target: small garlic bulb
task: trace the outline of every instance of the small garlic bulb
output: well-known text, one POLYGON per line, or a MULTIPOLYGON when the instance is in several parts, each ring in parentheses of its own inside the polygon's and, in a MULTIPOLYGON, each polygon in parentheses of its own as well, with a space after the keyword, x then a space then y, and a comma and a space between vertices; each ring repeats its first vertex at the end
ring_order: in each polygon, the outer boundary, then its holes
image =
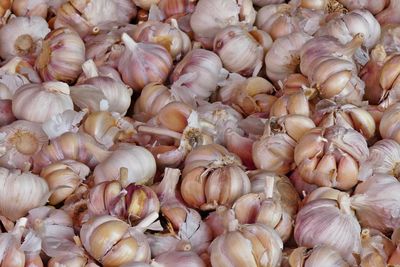
POLYGON ((375 174, 357 186, 351 199, 351 206, 356 212, 357 217, 363 227, 370 227, 378 230, 384 233, 389 233, 398 227, 400 222, 399 205, 399 194, 395 193, 400 189, 400 184, 396 178, 392 176, 384 174, 375 174))
POLYGON ((317 103, 313 116, 313 119, 317 126, 326 128, 335 125, 339 125, 344 127, 353 129, 361 133, 367 140, 372 138, 375 134, 376 129, 376 125, 374 120, 372 116, 368 111, 364 109, 350 104, 344 105, 339 105, 334 102, 330 100, 322 100, 317 103))
POLYGON ((21 173, 20 171, 11 171, 5 168, 0 167, 0 179, 2 185, 0 193, 0 214, 13 221, 27 214, 29 210, 40 206, 44 206, 50 194, 48 186, 45 180, 41 177, 28 172, 21 173))
POLYGON ((60 82, 55 82, 45 82, 41 84, 30 84, 20 87, 15 93, 12 100, 12 104, 13 114, 19 119, 23 119, 35 122, 40 122, 42 123, 48 120, 53 116, 62 113, 67 110, 73 110, 73 103, 70 95, 70 88, 66 83, 60 82))
POLYGON ((39 16, 45 19, 47 18, 48 11, 49 7, 48 2, 47 0, 14 0, 12 4, 12 10, 15 15, 19 17, 28 17, 39 16))
POLYGON ((220 57, 224 66, 228 71, 238 73, 244 75, 244 76, 257 75, 262 67, 262 60, 264 55, 262 47, 257 42, 251 34, 239 26, 228 26, 217 33, 214 39, 214 44, 213 49, 220 57))
POLYGON ((398 142, 399 144, 400 140, 399 121, 397 117, 398 116, 400 115, 400 102, 399 104, 395 104, 393 105, 384 112, 379 126, 379 131, 383 139, 392 139, 398 142))
POLYGON ((89 174, 90 170, 87 166, 79 162, 71 160, 65 160, 63 161, 57 162, 47 166, 40 171, 40 176, 44 178, 49 186, 49 190, 53 191, 49 199, 50 205, 56 205, 63 201, 75 191, 75 190, 85 178, 89 174))
POLYGON ((148 84, 154 82, 164 82, 167 78, 172 67, 172 58, 168 51, 161 45, 149 43, 136 43, 128 34, 123 33, 121 37, 125 45, 125 50, 121 56, 118 66, 118 70, 121 74, 123 81, 135 90, 140 91, 148 84))
POLYGON ((68 83, 73 83, 78 77, 82 70, 81 67, 85 60, 85 46, 82 39, 79 36, 74 30, 67 28, 58 28, 58 29, 51 31, 46 37, 43 42, 40 54, 38 56, 35 63, 35 67, 44 81, 49 81, 56 80, 68 83))
POLYGON ((361 241, 360 236, 361 228, 353 212, 350 208, 350 201, 349 197, 346 193, 342 193, 337 201, 328 199, 320 199, 309 202, 300 210, 296 217, 294 235, 297 245, 312 248, 318 245, 324 245, 329 246, 339 252, 342 257, 351 264, 355 263, 354 254, 359 254, 361 249, 361 241))
POLYGON ((305 247, 300 247, 293 250, 290 255, 288 260, 291 267, 299 266, 312 267, 317 267, 321 266, 328 267, 350 267, 349 263, 346 262, 338 252, 334 249, 328 246, 322 245, 322 246, 318 245, 311 250, 309 250, 305 247))
POLYGON ((250 192, 250 182, 248 177, 242 169, 240 160, 235 155, 230 153, 222 146, 215 144, 196 147, 187 155, 183 172, 183 179, 181 185, 181 192, 183 200, 191 207, 203 210, 213 210, 219 205, 225 205, 230 206, 239 197, 250 192))
MULTIPOLYGON (((320 28, 316 35, 321 36, 327 35, 332 36, 338 39, 342 44, 346 44, 352 40, 356 34, 363 34, 364 38, 363 42, 363 46, 368 50, 372 48, 376 45, 379 40, 381 34, 381 30, 380 25, 373 15, 369 11, 365 10, 354 10, 342 16, 340 16, 327 22, 324 26, 320 28)), ((364 65, 368 60, 368 51, 362 51, 359 49, 356 53, 355 57, 358 61, 364 65)))
POLYGON ((316 128, 310 131, 303 136, 295 147, 294 156, 294 160, 297 166, 300 175, 306 182, 318 185, 337 188, 343 190, 348 190, 358 183, 359 166, 368 158, 369 153, 367 144, 364 137, 359 133, 352 129, 348 129, 341 126, 334 126, 327 128, 316 128))
POLYGON ((238 25, 242 23, 248 26, 252 26, 255 20, 256 12, 253 8, 251 0, 238 1, 236 0, 199 0, 193 13, 190 19, 190 25, 195 35, 195 39, 200 42, 206 48, 212 48, 214 37, 220 30, 230 25, 238 25))
POLYGON ((18 120, 10 124, 0 128, 0 150, 1 148, 0 166, 13 169, 29 170, 32 164, 32 157, 41 149, 43 145, 47 144, 48 140, 47 135, 42 131, 41 124, 22 120, 18 120))
POLYGON ((272 118, 267 122, 263 136, 253 144, 253 150, 252 154, 254 163, 257 168, 283 175, 294 169, 294 150, 297 143, 304 134, 315 127, 314 122, 308 117, 301 115, 289 115, 278 119, 272 118))
POLYGON ((174 100, 169 88, 160 83, 150 83, 143 88, 139 97, 136 101, 134 107, 134 112, 136 116, 142 114, 151 117, 156 116, 160 111, 163 107, 170 103, 174 100))
POLYGON ((187 54, 175 67, 171 75, 170 79, 172 83, 171 90, 173 96, 183 102, 196 107, 197 100, 207 100, 217 88, 217 84, 227 76, 227 70, 223 69, 221 59, 213 52, 203 49, 194 49, 187 54))
POLYGON ((10 20, 0 29, 0 56, 4 59, 10 59, 15 56, 28 57, 32 57, 34 60, 38 53, 38 42, 45 38, 45 37, 50 31, 46 20, 40 17, 17 17, 10 20))
POLYGON ((331 99, 336 102, 343 103, 358 104, 361 102, 364 91, 364 84, 361 79, 357 76, 357 68, 352 57, 357 49, 360 47, 364 40, 363 34, 355 34, 353 39, 345 45, 341 44, 336 38, 328 36, 316 37, 310 40, 301 48, 300 59, 300 68, 302 73, 307 76, 312 86, 316 86, 322 98, 331 99), (322 48, 320 44, 324 44, 322 48))
POLYGON ((209 248, 211 264, 214 267, 265 266, 276 267, 280 266, 282 254, 283 244, 278 234, 271 228, 265 225, 259 224, 238 225, 238 221, 232 221, 230 227, 230 231, 214 239, 209 248))
POLYGON ((400 177, 400 145, 396 141, 389 139, 383 139, 373 144, 369 149, 369 156, 367 160, 361 165, 360 170, 359 179, 364 181, 368 178, 374 174, 385 174, 393 176, 399 179, 400 177))
POLYGON ((269 79, 275 82, 282 81, 287 78, 291 74, 296 73, 300 63, 300 50, 306 42, 312 38, 312 37, 304 33, 299 32, 297 33, 293 33, 283 37, 279 38, 274 42, 266 55, 265 59, 266 73, 269 79))
POLYGON ((126 143, 121 143, 107 158, 95 167, 93 174, 95 183, 97 184, 104 181, 116 180, 119 176, 120 168, 124 167, 128 169, 128 178, 126 182, 128 184, 133 183, 144 184, 152 180, 156 172, 156 163, 152 154, 146 149, 140 146, 137 146, 126 143))
POLYGON ((87 60, 82 66, 86 79, 79 84, 71 87, 71 97, 73 100, 74 104, 82 109, 86 108, 93 112, 102 110, 103 106, 107 106, 103 109, 105 109, 111 112, 117 112, 123 115, 125 115, 131 103, 132 89, 125 85, 122 81, 118 81, 112 78, 100 74, 93 60, 87 60))
POLYGON ((356 0, 358 1, 352 0, 338 0, 338 2, 339 2, 345 6, 348 10, 360 10, 365 9, 369 11, 374 15, 375 15, 382 11, 387 6, 390 1, 388 0, 379 0, 375 1, 363 0, 356 0))
POLYGON ((169 51, 171 55, 174 60, 179 60, 186 54, 191 50, 191 43, 190 39, 187 34, 180 30, 176 20, 172 19, 170 24, 160 22, 156 21, 147 21, 138 25, 133 35, 134 39, 139 42, 149 42, 159 44, 165 47, 169 51))
POLYGON ((109 215, 97 216, 90 218, 82 227, 80 231, 80 236, 83 246, 90 255, 104 266, 119 266, 131 262, 149 262, 151 254, 149 245, 144 234, 143 233, 150 224, 157 218, 158 214, 155 213, 143 220, 140 224, 133 228, 130 227, 127 223, 109 215))
POLYGON ((97 33, 101 24, 114 23, 128 24, 130 20, 136 16, 137 10, 135 5, 132 0, 121 0, 117 1, 101 0, 91 0, 82 2, 73 0, 64 1, 64 3, 58 8, 54 24, 55 29, 62 27, 69 27, 78 32, 81 37, 97 33))

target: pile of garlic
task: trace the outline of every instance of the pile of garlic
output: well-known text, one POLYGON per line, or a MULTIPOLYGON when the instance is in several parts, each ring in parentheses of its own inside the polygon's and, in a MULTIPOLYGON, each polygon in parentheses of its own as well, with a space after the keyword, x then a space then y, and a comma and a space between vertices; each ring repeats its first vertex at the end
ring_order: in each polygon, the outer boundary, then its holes
POLYGON ((373 267, 400 266, 400 16, 400 0, 122 0, 2 0, 0 4, 0 266, 31 267, 55 266, 76 267, 304 267, 373 267))

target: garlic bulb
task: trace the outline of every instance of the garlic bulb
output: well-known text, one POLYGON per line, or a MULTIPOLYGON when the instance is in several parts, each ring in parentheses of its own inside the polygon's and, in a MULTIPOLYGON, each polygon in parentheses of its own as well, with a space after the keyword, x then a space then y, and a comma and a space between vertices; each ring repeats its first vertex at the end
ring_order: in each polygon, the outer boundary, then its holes
POLYGON ((194 11, 197 0, 160 0, 158 4, 158 7, 166 18, 183 16, 184 15, 192 13, 194 11))
POLYGON ((150 83, 143 88, 139 97, 136 101, 134 107, 134 111, 135 115, 143 114, 149 117, 152 117, 157 115, 163 107, 170 103, 174 100, 169 88, 160 83, 150 83))
POLYGON ((316 128, 311 130, 302 137, 295 148, 294 155, 294 161, 298 167, 299 173, 306 182, 315 184, 319 186, 324 186, 337 188, 343 190, 348 190, 358 183, 359 166, 368 158, 369 153, 367 143, 361 134, 354 130, 345 128, 341 126, 334 126, 327 128, 316 128))
POLYGON ((82 66, 84 72, 87 79, 81 82, 81 84, 71 87, 71 97, 76 105, 82 109, 87 108, 91 111, 100 111, 105 103, 107 103, 105 109, 111 112, 117 112, 123 115, 125 115, 131 103, 132 89, 126 86, 125 84, 110 77, 100 75, 96 66, 92 60, 87 60, 82 66))
POLYGON ((360 236, 361 228, 353 212, 350 208, 350 200, 347 194, 343 193, 337 201, 333 200, 323 199, 315 200, 308 203, 300 210, 296 217, 294 233, 294 237, 298 245, 310 248, 319 245, 326 245, 336 250, 345 260, 351 264, 355 263, 354 254, 359 254, 361 249, 361 241, 360 236))
POLYGON ((107 151, 89 135, 84 133, 77 133, 67 132, 56 138, 51 140, 49 144, 42 147, 40 151, 33 156, 33 172, 38 173, 45 167, 55 162, 66 159, 78 161, 92 168, 109 156, 111 152, 107 151))
POLYGON ((121 143, 107 158, 95 167, 93 174, 95 183, 97 184, 104 181, 108 181, 118 179, 120 168, 124 167, 128 169, 128 178, 126 182, 127 184, 132 183, 144 184, 152 180, 156 171, 156 164, 153 156, 146 148, 125 143, 121 143))
POLYGON ((241 168, 240 161, 235 155, 230 153, 223 147, 215 144, 197 147, 187 155, 183 172, 183 178, 181 186, 181 193, 184 200, 190 207, 199 208, 202 210, 211 210, 216 208, 218 204, 231 206, 235 200, 242 195, 250 192, 250 182, 248 177, 241 168))
POLYGON ((52 193, 49 199, 49 203, 52 205, 56 205, 64 200, 75 191, 75 190, 84 179, 89 174, 90 170, 87 166, 79 162, 71 160, 65 160, 63 161, 57 162, 47 166, 41 170, 40 175, 42 177, 45 179, 52 193))
POLYGON ((363 68, 360 72, 360 77, 362 78, 366 85, 364 98, 369 101, 370 104, 376 105, 380 104, 381 106, 385 105, 385 102, 389 103, 394 100, 397 102, 395 93, 399 83, 398 79, 399 70, 395 67, 400 58, 399 54, 395 54, 388 56, 383 45, 378 44, 371 52, 371 59, 363 68))
POLYGON ((35 63, 35 67, 44 81, 56 80, 68 83, 73 83, 78 77, 81 72, 81 67, 85 60, 85 46, 82 40, 76 32, 68 28, 58 28, 58 29, 51 31, 46 37, 43 42, 40 54, 38 56, 35 63))
POLYGON ((395 24, 391 24, 385 26, 381 28, 381 36, 379 44, 383 46, 386 52, 386 53, 391 54, 398 52, 399 52, 399 41, 400 29, 399 25, 395 24))
POLYGON ((395 193, 400 184, 395 177, 384 174, 375 174, 357 186, 351 199, 351 206, 355 211, 360 223, 364 227, 370 227, 378 230, 382 232, 387 233, 398 227, 400 218, 398 211, 399 196, 395 193))
POLYGON ((376 127, 375 122, 371 114, 366 110, 350 104, 344 105, 338 105, 332 101, 328 100, 322 100, 318 102, 315 108, 316 109, 313 115, 313 119, 317 126, 326 128, 335 125, 339 125, 344 127, 353 129, 361 133, 367 140, 372 138, 375 134, 376 127))
POLYGON ((300 50, 306 42, 312 38, 312 37, 304 33, 299 32, 297 33, 293 33, 283 37, 279 38, 274 42, 266 55, 265 60, 266 73, 269 79, 275 82, 280 80, 282 81, 286 78, 291 74, 296 73, 300 62, 300 50))
POLYGON ((380 135, 381 133, 382 138, 387 139, 392 139, 398 142, 400 142, 399 127, 399 125, 397 117, 400 113, 400 104, 394 104, 388 109, 384 112, 380 122, 379 129, 380 135))
POLYGON ((206 265, 202 259, 196 254, 194 252, 188 251, 175 251, 173 252, 165 253, 158 256, 153 260, 152 265, 156 265, 162 267, 173 266, 171 265, 178 267, 185 267, 189 266, 194 267, 206 267, 206 265))
POLYGON ((391 0, 388 6, 382 11, 377 14, 376 13, 376 18, 382 26, 393 24, 399 24, 400 21, 396 15, 400 7, 400 1, 396 0, 391 0))
POLYGON ((318 12, 313 10, 301 8, 296 8, 288 4, 273 4, 271 5, 267 5, 263 7, 257 12, 256 27, 270 34, 273 40, 275 40, 295 32, 303 32, 309 35, 313 35, 319 28, 323 18, 323 12, 318 12))
POLYGON ((315 124, 310 118, 300 115, 289 115, 276 119, 272 118, 267 123, 263 136, 253 144, 253 159, 255 166, 259 169, 277 173, 278 174, 286 174, 294 168, 294 151, 296 144, 307 131, 315 128, 315 124))
POLYGON ((0 128, 0 145, 1 151, 0 164, 2 167, 13 168, 17 168, 23 170, 29 170, 32 164, 32 157, 48 142, 48 138, 41 128, 40 124, 22 120, 18 120, 10 124, 0 128))
POLYGON ((22 85, 29 84, 30 80, 22 74, 20 72, 21 68, 27 66, 24 66, 24 60, 19 57, 14 57, 5 64, 0 68, 0 99, 11 99, 16 90, 20 88, 22 85))
POLYGON ((379 40, 381 33, 380 25, 373 15, 369 11, 365 10, 354 10, 340 17, 338 17, 329 21, 317 32, 317 36, 321 36, 326 35, 332 36, 336 38, 343 44, 347 44, 353 39, 356 34, 363 34, 364 37, 363 44, 367 50, 365 51, 358 50, 355 55, 357 61, 363 65, 368 61, 368 50, 372 48, 376 45, 379 40))
POLYGON ((359 179, 364 181, 368 178, 374 174, 385 174, 400 178, 400 145, 396 141, 389 139, 383 139, 373 144, 369 149, 369 156, 367 160, 361 165, 360 170, 359 179))
POLYGON ((366 229, 368 228, 362 230, 361 235, 362 248, 361 253, 361 261, 360 266, 380 266, 384 267, 388 261, 389 256, 391 255, 395 249, 395 247, 392 241, 381 233, 373 229, 366 229))
POLYGON ((38 16, 42 17, 46 19, 48 12, 49 6, 47 1, 45 0, 14 0, 12 4, 12 10, 15 15, 19 17, 31 17, 38 16))
POLYGON ((251 193, 264 193, 268 189, 267 185, 267 181, 271 178, 273 178, 275 184, 269 184, 269 186, 273 186, 273 198, 279 199, 281 205, 284 211, 290 215, 294 217, 296 215, 300 201, 299 195, 297 194, 296 190, 289 179, 285 176, 277 175, 266 171, 256 170, 248 173, 250 178, 251 186, 251 193))
POLYGON ((23 216, 31 209, 37 207, 42 206, 46 203, 49 196, 49 189, 45 180, 39 176, 26 172, 22 173, 19 171, 13 171, 0 167, 0 178, 3 185, 0 192, 0 214, 14 221, 23 216))
POLYGON ((272 95, 275 90, 274 86, 266 79, 259 77, 251 77, 247 79, 237 74, 230 74, 228 79, 220 84, 220 88, 218 91, 218 97, 224 104, 228 104, 244 115, 249 115, 255 113, 262 112, 268 114, 271 107, 277 98, 272 95))
POLYGON ((339 2, 345 6, 348 10, 360 10, 365 9, 369 11, 374 15, 378 14, 380 12, 387 6, 390 1, 388 0, 380 0, 376 1, 360 0, 354 1, 356 0, 338 0, 338 2, 339 2))
POLYGON ((139 91, 148 84, 154 82, 165 82, 172 67, 172 58, 168 51, 162 45, 147 43, 136 43, 128 34, 124 33, 122 35, 122 39, 125 45, 125 50, 121 56, 118 66, 118 70, 121 74, 123 81, 135 90, 139 91))
POLYGON ((0 29, 0 56, 4 59, 10 59, 15 56, 27 57, 31 57, 34 59, 38 53, 40 48, 39 43, 50 31, 47 22, 43 18, 39 17, 17 17, 12 19, 0 29))
POLYGON ((90 220, 83 225, 80 231, 80 236, 83 246, 90 255, 104 266, 119 266, 131 262, 150 262, 150 248, 145 236, 143 233, 150 224, 159 216, 155 213, 145 219, 138 225, 132 229, 127 223, 108 215, 92 217, 90 220))
POLYGON ((213 52, 203 49, 194 49, 187 54, 175 67, 170 78, 172 83, 171 90, 173 96, 183 102, 196 107, 197 98, 199 100, 207 100, 217 88, 217 84, 227 76, 227 71, 223 69, 221 59, 213 52))
POLYGON ((261 45, 245 30, 238 26, 228 26, 220 31, 215 35, 213 49, 217 53, 221 59, 225 68, 229 71, 241 74, 245 76, 256 76, 263 66, 262 62, 264 54, 261 45))
POLYGON ((256 12, 254 9, 250 0, 239 1, 233 0, 199 0, 193 13, 190 19, 190 24, 195 34, 195 39, 200 42, 206 48, 211 48, 212 46, 215 35, 222 29, 230 25, 237 25, 241 23, 251 27, 255 20, 256 12))
POLYGON ((306 196, 318 188, 318 186, 317 185, 308 183, 304 181, 299 172, 298 168, 296 168, 291 174, 289 177, 289 178, 296 190, 299 195, 303 197, 306 196))
POLYGON ((257 6, 262 7, 267 5, 278 4, 285 2, 284 0, 252 0, 253 4, 257 6))
POLYGON ((267 266, 276 267, 280 266, 283 246, 282 242, 277 233, 270 227, 260 224, 237 225, 237 221, 233 221, 230 227, 231 231, 216 238, 211 244, 209 250, 211 265, 216 267, 241 266, 267 266))
POLYGON ((214 239, 219 236, 225 233, 229 230, 229 226, 235 219, 235 215, 232 209, 228 208, 225 206, 218 206, 215 211, 211 212, 204 220, 212 231, 214 239))
POLYGON ((274 198, 275 182, 273 176, 268 175, 266 178, 266 182, 264 192, 260 193, 251 193, 244 195, 237 199, 232 207, 236 218, 240 224, 250 224, 257 223, 264 224, 275 229, 281 238, 283 242, 287 241, 291 234, 293 227, 293 222, 291 217, 283 208, 279 198, 274 198))
POLYGON ((137 12, 136 7, 132 0, 111 1, 105 0, 93 0, 81 2, 70 0, 62 4, 58 10, 54 24, 55 28, 66 27, 70 27, 77 31, 79 35, 83 37, 90 34, 95 33, 99 30, 98 26, 102 24, 112 23, 112 22, 125 24, 135 17, 137 12))
POLYGON ((41 84, 30 84, 20 87, 13 96, 12 103, 13 114, 19 119, 23 119, 35 122, 44 122, 48 120, 53 116, 64 112, 64 111, 73 109, 73 103, 70 94, 69 86, 62 82, 46 82, 41 84))
POLYGON ((275 101, 272 105, 270 111, 270 117, 280 117, 288 115, 301 115, 309 117, 311 114, 311 105, 309 102, 309 98, 312 98, 313 96, 312 90, 303 89, 293 91, 292 93, 290 90, 285 90, 284 94, 275 101))
POLYGON ((190 39, 187 34, 180 30, 176 20, 172 19, 170 24, 158 22, 159 21, 147 21, 143 23, 139 24, 134 33, 133 37, 136 41, 141 42, 150 42, 159 44, 165 47, 170 53, 173 59, 180 60, 186 53, 190 51, 191 47, 191 43, 190 39))
POLYGON ((349 263, 347 263, 337 251, 328 246, 317 246, 310 250, 305 247, 301 247, 294 249, 290 255, 288 260, 291 267, 299 266, 312 267, 324 266, 329 267, 350 267, 349 263))
POLYGON ((357 76, 357 69, 352 57, 358 47, 360 47, 364 40, 363 34, 355 34, 353 39, 344 46, 335 38, 328 36, 320 37, 316 37, 309 41, 301 48, 300 59, 300 68, 302 73, 307 76, 312 86, 316 86, 322 98, 332 99, 336 102, 343 103, 360 104, 364 90, 364 83, 357 76), (320 47, 323 42, 323 48, 320 47))

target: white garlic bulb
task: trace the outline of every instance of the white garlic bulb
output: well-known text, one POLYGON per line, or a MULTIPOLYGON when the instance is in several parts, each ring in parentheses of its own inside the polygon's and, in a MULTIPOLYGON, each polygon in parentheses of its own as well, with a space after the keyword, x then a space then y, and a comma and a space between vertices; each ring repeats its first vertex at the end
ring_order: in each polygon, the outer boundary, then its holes
POLYGON ((121 143, 110 155, 110 156, 96 166, 93 173, 95 182, 97 184, 104 181, 116 180, 119 176, 120 168, 124 167, 128 169, 128 178, 126 182, 127 184, 132 183, 139 183, 144 184, 152 180, 156 171, 156 163, 152 154, 146 149, 140 146, 136 146, 134 145, 121 143))
POLYGON ((246 76, 257 75, 263 65, 263 55, 264 57, 263 49, 259 43, 252 37, 250 33, 238 26, 228 26, 217 33, 214 39, 213 49, 220 57, 225 67, 228 71, 238 73, 246 76))
POLYGON ((300 210, 296 217, 294 236, 297 244, 309 248, 319 245, 327 245, 337 250, 343 258, 351 264, 356 263, 353 254, 359 254, 361 249, 361 241, 360 236, 361 228, 353 212, 350 207, 350 201, 349 197, 346 193, 342 193, 338 200, 320 199, 309 202, 300 210))
POLYGON ((50 31, 49 27, 45 19, 38 17, 17 17, 12 19, 0 29, 0 56, 4 59, 9 59, 15 56, 32 57, 34 59, 37 54, 39 49, 38 42, 45 38, 45 37, 50 31))
POLYGON ((70 88, 66 83, 58 82, 47 82, 40 84, 30 84, 20 87, 15 93, 12 100, 12 107, 14 115, 18 118, 28 120, 34 122, 44 122, 48 120, 53 116, 57 114, 62 113, 67 110, 73 110, 73 103, 70 95, 70 88))
POLYGON ((23 120, 18 120, 10 124, 0 128, 0 150, 1 148, 0 166, 10 168, 17 168, 23 170, 29 170, 32 164, 32 157, 48 142, 48 138, 41 128, 41 124, 23 120))
POLYGON ((384 174, 375 174, 357 186, 351 199, 351 206, 356 212, 357 217, 363 227, 370 227, 386 233, 390 232, 400 226, 400 199, 399 193, 397 193, 400 188, 400 184, 396 178, 392 176, 384 174))
POLYGON ((351 267, 342 257, 337 251, 330 247, 322 245, 323 246, 317 246, 310 250, 304 247, 300 247, 295 249, 290 255, 288 260, 291 267, 303 266, 306 267, 318 267, 322 266, 327 267, 351 267))
POLYGON ((39 176, 26 172, 22 173, 17 171, 9 171, 8 169, 0 167, 0 180, 2 185, 0 191, 0 214, 14 221, 23 216, 26 215, 29 210, 37 207, 45 205, 49 196, 49 189, 45 180, 39 176))
MULTIPOLYGON (((47 0, 14 0, 12 3, 12 10, 15 15, 19 17, 28 17, 39 16, 45 19, 46 19, 48 13, 49 5, 47 0)), ((56 0, 58 1, 53 1, 56 2, 61 0, 56 0)))

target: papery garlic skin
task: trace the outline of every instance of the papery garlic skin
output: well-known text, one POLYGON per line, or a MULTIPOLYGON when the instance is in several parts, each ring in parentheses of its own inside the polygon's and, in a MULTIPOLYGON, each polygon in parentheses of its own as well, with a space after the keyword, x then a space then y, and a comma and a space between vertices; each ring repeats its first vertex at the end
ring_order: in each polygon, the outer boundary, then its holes
POLYGON ((56 205, 64 200, 75 191, 75 190, 88 174, 89 174, 90 170, 87 166, 79 162, 71 160, 59 161, 61 162, 54 163, 46 167, 41 170, 40 176, 44 178, 49 185, 49 189, 53 192, 49 199, 49 203, 52 205, 56 205))
POLYGON ((191 14, 194 11, 197 0, 160 0, 158 4, 158 7, 164 15, 168 18, 176 16, 178 17, 181 15, 191 14))
POLYGON ((387 6, 390 1, 388 0, 380 0, 376 1, 360 0, 355 1, 353 0, 340 0, 337 2, 339 2, 344 5, 347 9, 352 10, 360 9, 365 9, 369 11, 373 14, 375 15, 381 11, 387 6))
POLYGON ((23 216, 31 209, 37 207, 42 206, 46 203, 49 196, 49 189, 46 181, 42 178, 31 173, 23 173, 16 171, 12 172, 4 168, 0 168, 0 178, 2 186, 0 193, 0 214, 13 221, 14 221, 23 216))
POLYGON ((154 82, 165 82, 172 67, 172 58, 168 51, 161 45, 149 43, 136 43, 128 34, 123 33, 121 37, 125 45, 125 50, 121 56, 118 66, 118 70, 121 74, 123 81, 135 90, 139 91, 148 84, 154 82))
POLYGON ((264 54, 262 48, 250 34, 239 26, 228 26, 217 33, 214 39, 213 51, 218 54, 222 61, 224 66, 228 71, 238 73, 244 75, 244 76, 257 75, 263 64, 262 62, 264 54))
POLYGON ((128 169, 128 176, 127 183, 133 183, 144 184, 152 180, 156 171, 156 163, 152 154, 146 149, 142 147, 129 144, 121 144, 102 162, 96 166, 93 173, 95 182, 96 184, 104 181, 108 181, 118 179, 120 168, 124 167, 128 169))
POLYGON ((237 230, 235 229, 214 239, 209 248, 209 252, 212 266, 219 267, 259 266, 266 267, 276 267, 280 266, 283 245, 281 240, 275 231, 270 227, 260 224, 248 224, 238 226, 237 230))
POLYGON ((218 204, 231 206, 235 200, 242 195, 250 192, 250 182, 248 177, 241 168, 240 161, 235 155, 228 152, 224 147, 214 144, 209 145, 200 146, 191 151, 187 156, 185 162, 185 167, 183 171, 183 178, 181 186, 181 193, 184 200, 190 207, 197 208, 204 210, 211 210, 216 208, 218 204), (220 185, 225 184, 225 186, 220 185))
POLYGON ((286 36, 277 39, 272 45, 265 57, 266 74, 272 81, 276 82, 282 79, 282 81, 290 75, 290 74, 295 73, 300 63, 300 50, 306 42, 312 38, 312 37, 304 33, 293 33, 286 36))
POLYGON ((366 160, 369 154, 367 143, 362 135, 354 130, 345 128, 341 126, 334 126, 326 129, 320 128, 316 128, 310 131, 303 136, 295 147, 294 160, 298 168, 299 173, 306 182, 315 184, 319 186, 325 186, 337 188, 343 190, 348 190, 358 183, 359 165, 366 160))
POLYGON ((278 4, 285 2, 284 0, 252 0, 253 4, 257 6, 262 7, 267 5, 278 4))
POLYGON ((290 266, 295 266, 316 267, 320 266, 333 267, 350 267, 349 263, 347 263, 337 251, 328 246, 320 246, 318 245, 310 251, 305 247, 301 247, 297 248, 290 254, 289 259, 290 266))
POLYGON ((1 151, 0 164, 2 167, 13 168, 17 168, 23 170, 29 170, 32 164, 32 156, 38 152, 48 141, 48 139, 41 128, 40 124, 22 120, 18 120, 10 124, 0 128, 0 147, 1 151))
POLYGON ((294 235, 297 245, 304 246, 310 248, 319 245, 327 245, 337 250, 345 260, 351 263, 356 263, 352 253, 356 254, 360 253, 361 247, 361 243, 360 236, 361 228, 354 214, 350 208, 350 201, 348 195, 341 195, 338 201, 325 199, 314 200, 306 204, 299 212, 296 217, 294 235))
POLYGON ((102 216, 97 216, 92 218, 81 227, 80 236, 83 245, 90 255, 105 266, 119 266, 133 261, 144 262, 148 262, 150 259, 150 249, 145 236, 139 229, 133 229, 126 223, 111 216, 106 215, 102 216))
POLYGON ((0 56, 4 59, 9 59, 15 56, 24 56, 28 57, 30 56, 34 58, 38 52, 38 47, 39 49, 38 42, 43 39, 50 31, 47 23, 42 17, 33 17, 17 17, 12 19, 0 29, 0 56))
POLYGON ((40 122, 42 123, 49 119, 56 114, 62 113, 67 110, 73 110, 73 103, 69 94, 70 92, 69 87, 67 84, 60 82, 46 82, 42 84, 30 84, 20 87, 15 93, 12 100, 13 106, 12 104, 13 114, 18 118, 28 120, 34 122, 40 122))
POLYGON ((399 129, 400 125, 398 118, 400 114, 400 104, 394 104, 383 113, 379 127, 379 131, 383 139, 392 139, 399 143, 400 141, 400 133, 399 129))
POLYGON ((99 29, 98 27, 102 24, 113 23, 113 22, 120 23, 129 23, 130 19, 136 16, 137 10, 132 0, 111 1, 105 0, 94 0, 82 2, 73 0, 64 2, 57 11, 57 15, 54 24, 55 28, 66 27, 70 27, 74 29, 83 37, 92 33, 96 33, 99 29))
POLYGON ((400 184, 395 177, 384 174, 375 174, 357 186, 351 199, 351 206, 356 212, 357 217, 363 227, 370 227, 378 230, 384 233, 387 233, 397 228, 400 223, 399 204, 399 194, 397 194, 397 190, 399 190, 400 184))
POLYGON ((396 249, 395 244, 393 244, 393 240, 390 239, 377 230, 366 228, 362 230, 361 235, 362 248, 361 255, 361 261, 360 266, 385 266, 388 262, 390 266, 389 258, 393 253, 396 249))
POLYGON ((53 139, 67 132, 71 132, 76 133, 78 130, 79 125, 86 114, 86 111, 77 112, 73 110, 68 109, 62 113, 55 114, 47 121, 43 122, 42 127, 43 131, 45 132, 49 139, 53 139))
POLYGON ((56 80, 68 83, 73 83, 78 77, 82 70, 81 67, 85 60, 85 46, 82 40, 74 30, 67 28, 58 28, 58 29, 51 31, 46 37, 43 42, 41 51, 36 60, 35 67, 44 81, 49 81, 56 80))
POLYGON ((256 13, 254 9, 251 5, 251 1, 246 0, 244 1, 238 1, 241 5, 240 7, 237 0, 200 0, 197 4, 195 10, 192 15, 190 21, 191 29, 192 27, 196 40, 201 42, 206 48, 211 48, 213 43, 214 38, 218 31, 229 25, 237 25, 241 22, 250 27, 254 22, 256 13), (249 8, 246 13, 241 10, 241 6, 245 6, 249 8))
POLYGON ((42 17, 46 19, 48 12, 49 6, 47 1, 45 0, 14 0, 12 4, 12 10, 15 15, 19 17, 25 16, 28 17, 38 16, 42 17))
POLYGON ((158 256, 153 260, 152 264, 156 264, 162 266, 168 266, 173 265, 177 267, 184 267, 188 266, 195 267, 206 267, 206 265, 202 259, 196 254, 194 252, 188 251, 173 251, 175 252, 166 253, 158 256))
POLYGON ((223 68, 221 59, 213 52, 203 49, 194 49, 187 54, 175 67, 170 77, 172 83, 171 90, 172 95, 177 99, 192 106, 196 106, 197 99, 200 100, 207 100, 217 88, 217 84, 226 77, 227 71, 223 68))

